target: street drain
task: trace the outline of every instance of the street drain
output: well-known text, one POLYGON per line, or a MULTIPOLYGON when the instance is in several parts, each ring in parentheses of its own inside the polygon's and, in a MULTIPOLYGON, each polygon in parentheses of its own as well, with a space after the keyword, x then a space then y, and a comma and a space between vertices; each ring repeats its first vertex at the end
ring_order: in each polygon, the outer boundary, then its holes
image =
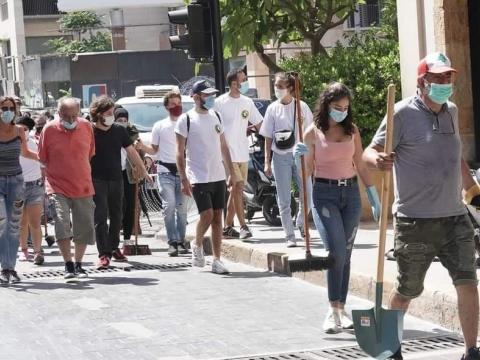
MULTIPOLYGON (((100 270, 92 268, 88 269, 85 269, 89 275, 119 272, 139 271, 144 270, 170 270, 186 268, 191 267, 191 262, 181 262, 183 263, 159 264, 152 264, 136 263, 130 266, 122 267, 112 267, 108 269, 104 270, 100 270)), ((43 271, 28 273, 22 273, 21 276, 25 279, 30 279, 30 280, 46 278, 54 278, 63 277, 65 271, 61 270, 49 270, 47 271, 43 271)))
MULTIPOLYGON (((335 360, 369 359, 370 357, 357 346, 346 346, 348 347, 326 349, 300 352, 271 355, 248 357, 234 358, 237 360, 327 360, 335 360)), ((447 335, 434 337, 406 340, 402 342, 402 354, 409 354, 427 352, 441 350, 450 350, 464 347, 463 340, 455 336, 447 335)))

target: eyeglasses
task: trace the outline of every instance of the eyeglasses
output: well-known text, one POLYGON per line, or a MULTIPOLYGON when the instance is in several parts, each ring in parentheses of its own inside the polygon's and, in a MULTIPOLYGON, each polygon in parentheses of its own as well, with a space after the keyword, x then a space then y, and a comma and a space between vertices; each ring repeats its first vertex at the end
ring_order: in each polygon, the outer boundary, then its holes
POLYGON ((15 111, 15 107, 1 107, 1 109, 3 112, 10 111, 14 112, 15 111))
POLYGON ((453 118, 451 114, 448 110, 444 111, 447 113, 449 117, 449 121, 440 123, 439 117, 437 113, 435 116, 435 119, 433 123, 433 129, 434 133, 438 134, 447 135, 454 135, 455 133, 455 128, 453 118))

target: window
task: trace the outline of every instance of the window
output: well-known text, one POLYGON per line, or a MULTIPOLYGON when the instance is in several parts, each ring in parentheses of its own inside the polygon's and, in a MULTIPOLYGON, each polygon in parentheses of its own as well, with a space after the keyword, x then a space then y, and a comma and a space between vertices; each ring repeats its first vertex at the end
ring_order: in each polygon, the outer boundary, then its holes
POLYGON ((380 21, 380 7, 379 0, 367 0, 365 4, 357 5, 355 11, 349 18, 346 22, 346 27, 350 29, 359 28, 366 28, 376 26, 378 26, 380 21))
POLYGON ((8 9, 8 3, 6 2, 4 2, 0 4, 0 6, 1 20, 3 21, 7 20, 9 16, 8 9))

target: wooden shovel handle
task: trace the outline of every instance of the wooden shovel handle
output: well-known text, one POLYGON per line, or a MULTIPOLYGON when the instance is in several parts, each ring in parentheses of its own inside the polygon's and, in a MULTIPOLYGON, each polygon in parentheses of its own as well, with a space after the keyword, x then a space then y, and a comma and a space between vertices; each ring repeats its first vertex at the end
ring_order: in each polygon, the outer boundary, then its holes
MULTIPOLYGON (((305 157, 301 155, 301 173, 303 193, 304 225, 304 230, 306 246, 306 253, 308 257, 311 253, 310 248, 310 239, 308 219, 309 211, 308 205, 307 186, 306 172, 305 157)), ((301 112, 300 91, 300 85, 298 75, 294 75, 295 77, 295 105, 296 117, 298 125, 299 141, 303 143, 303 120, 301 112)))
MULTIPOLYGON (((388 223, 388 211, 391 188, 391 171, 385 171, 383 174, 381 194, 381 204, 379 240, 378 249, 377 272, 376 283, 383 283, 384 272, 385 250, 386 235, 388 223)), ((393 123, 395 99, 395 85, 391 84, 388 86, 387 109, 386 136, 384 152, 388 154, 392 152, 393 140, 393 129, 394 125, 393 123)))

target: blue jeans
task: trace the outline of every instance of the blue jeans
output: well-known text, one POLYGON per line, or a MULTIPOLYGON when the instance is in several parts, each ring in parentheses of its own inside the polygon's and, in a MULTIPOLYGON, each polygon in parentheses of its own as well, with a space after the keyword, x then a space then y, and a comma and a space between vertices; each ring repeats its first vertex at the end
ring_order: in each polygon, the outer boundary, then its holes
POLYGON ((350 272, 350 260, 356 234, 361 214, 361 202, 358 184, 356 183, 350 186, 341 186, 330 184, 316 182, 313 189, 313 198, 314 206, 326 230, 327 235, 325 240, 328 244, 329 253, 332 258, 333 256, 334 266, 327 270, 328 290, 328 296, 330 302, 338 301, 342 303, 346 302, 349 284, 350 272))
POLYGON ((169 245, 183 243, 185 239, 186 226, 187 222, 187 200, 181 191, 181 184, 179 176, 174 175, 170 173, 158 173, 158 182, 159 192, 162 202, 163 210, 163 214, 167 235, 169 245))
POLYGON ((2 269, 8 269, 13 270, 16 264, 16 260, 19 243, 19 235, 20 223, 24 202, 24 194, 25 188, 22 174, 17 176, 0 176, 0 264, 2 269))
MULTIPOLYGON (((272 164, 273 162, 272 170, 275 178, 277 194, 277 200, 283 228, 285 232, 286 241, 291 240, 295 240, 294 228, 291 213, 291 191, 292 177, 300 190, 300 199, 303 199, 303 189, 300 171, 297 167, 292 153, 281 155, 273 152, 272 164)), ((326 234, 325 229, 318 215, 312 206, 312 185, 311 180, 307 180, 307 197, 309 201, 308 207, 312 212, 313 220, 320 237, 327 248, 327 244, 325 241, 326 234)), ((303 201, 300 201, 298 214, 296 222, 297 227, 304 227, 304 214, 303 201)))

